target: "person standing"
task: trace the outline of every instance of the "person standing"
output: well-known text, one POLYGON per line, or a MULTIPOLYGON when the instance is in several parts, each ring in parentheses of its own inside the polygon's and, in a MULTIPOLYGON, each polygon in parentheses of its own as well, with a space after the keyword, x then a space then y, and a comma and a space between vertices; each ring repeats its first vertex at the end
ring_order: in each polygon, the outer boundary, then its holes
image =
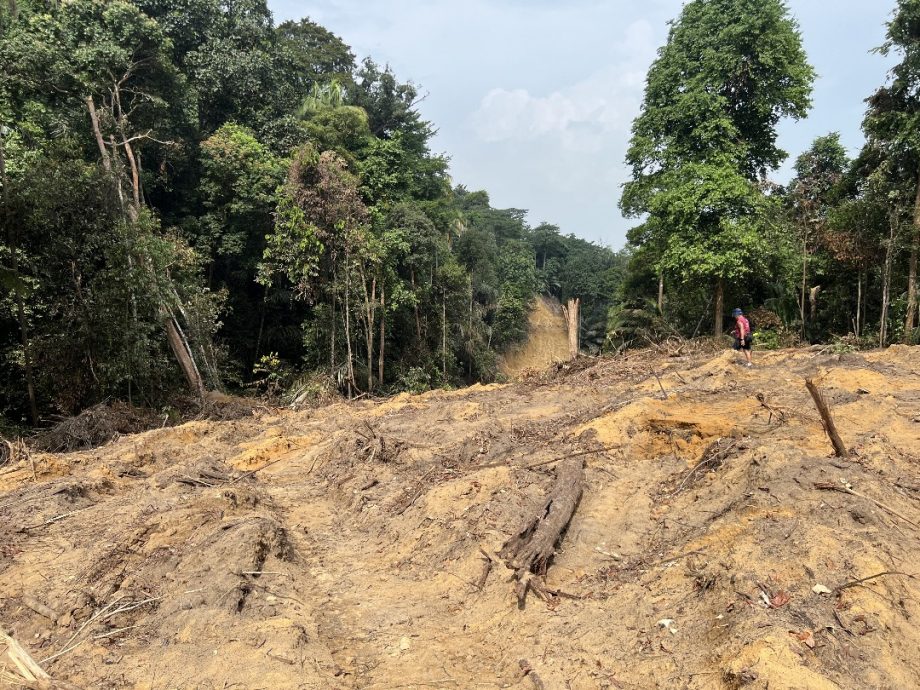
POLYGON ((742 351, 745 358, 744 366, 752 367, 752 348, 753 338, 749 321, 744 315, 740 308, 735 308, 732 313, 735 320, 735 326, 732 332, 734 339, 733 349, 742 351))

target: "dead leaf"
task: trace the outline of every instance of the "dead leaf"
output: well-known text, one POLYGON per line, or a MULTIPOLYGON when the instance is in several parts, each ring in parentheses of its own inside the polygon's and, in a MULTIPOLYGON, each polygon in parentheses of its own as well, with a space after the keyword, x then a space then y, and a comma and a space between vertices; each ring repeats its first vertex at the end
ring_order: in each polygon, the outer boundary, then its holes
POLYGON ((805 630, 800 632, 790 631, 790 633, 797 639, 802 642, 811 649, 814 649, 816 645, 813 632, 810 630, 805 630))
POLYGON ((770 607, 774 609, 778 609, 786 605, 791 601, 791 597, 788 593, 784 591, 780 591, 773 595, 769 602, 770 607))

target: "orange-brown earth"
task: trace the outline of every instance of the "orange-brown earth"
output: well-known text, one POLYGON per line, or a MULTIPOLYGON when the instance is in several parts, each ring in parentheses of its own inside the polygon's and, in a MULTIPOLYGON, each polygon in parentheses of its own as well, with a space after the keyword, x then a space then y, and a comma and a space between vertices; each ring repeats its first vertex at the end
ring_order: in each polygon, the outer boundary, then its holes
MULTIPOLYGON (((41 455, 0 467, 0 624, 56 681, 83 688, 564 688, 913 688, 920 674, 920 350, 895 346, 884 352, 837 355, 813 351, 758 353, 752 371, 735 365, 733 355, 671 357, 644 352, 607 360, 584 360, 514 384, 346 403, 299 411, 254 407, 246 418, 192 423, 128 436, 90 451, 41 455), (509 570, 495 568, 481 589, 482 549, 494 553, 538 505, 554 478, 554 459, 585 451, 585 492, 548 572, 547 585, 568 595, 544 602, 532 596, 519 611, 509 570), (803 382, 810 375, 825 392, 852 458, 835 458, 803 382), (859 495, 817 488, 815 484, 848 487, 859 495)), ((9 658, 0 658, 0 686, 20 676, 9 658)))

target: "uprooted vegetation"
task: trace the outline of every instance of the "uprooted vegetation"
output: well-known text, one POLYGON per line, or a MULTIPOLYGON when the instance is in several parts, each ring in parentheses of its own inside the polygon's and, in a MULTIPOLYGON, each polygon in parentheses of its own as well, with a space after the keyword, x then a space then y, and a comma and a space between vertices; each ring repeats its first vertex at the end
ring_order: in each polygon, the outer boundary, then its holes
MULTIPOLYGON (((414 688, 907 688, 916 683, 920 584, 920 356, 915 349, 896 347, 884 352, 839 355, 793 350, 760 355, 753 371, 734 365, 732 354, 667 357, 652 351, 583 362, 522 383, 337 404, 299 412, 261 409, 226 421, 201 420, 124 437, 98 448, 64 454, 38 453, 12 463, 0 470, 0 625, 57 682, 79 687, 414 688), (821 388, 849 455, 836 458, 804 382, 808 376, 821 388), (522 542, 549 532, 555 555, 543 543, 522 542), (554 522, 557 507, 572 514, 554 522)), ((5 680, 24 677, 7 662, 5 680)))

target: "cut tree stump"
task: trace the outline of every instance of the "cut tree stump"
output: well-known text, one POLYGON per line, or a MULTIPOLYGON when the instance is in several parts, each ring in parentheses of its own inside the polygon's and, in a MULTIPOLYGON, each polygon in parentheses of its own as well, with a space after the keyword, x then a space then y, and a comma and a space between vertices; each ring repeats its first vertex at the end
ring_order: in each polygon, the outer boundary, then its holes
POLYGON ((523 608, 527 593, 531 589, 544 600, 548 598, 542 583, 550 563, 581 498, 584 482, 583 457, 564 458, 558 465, 555 480, 546 498, 534 515, 530 516, 518 532, 505 543, 499 554, 509 568, 515 571, 516 589, 519 608, 523 608))
POLYGON ((579 338, 580 324, 580 298, 569 299, 567 306, 563 306, 563 313, 566 321, 568 336, 570 357, 573 361, 578 357, 580 346, 579 338))

